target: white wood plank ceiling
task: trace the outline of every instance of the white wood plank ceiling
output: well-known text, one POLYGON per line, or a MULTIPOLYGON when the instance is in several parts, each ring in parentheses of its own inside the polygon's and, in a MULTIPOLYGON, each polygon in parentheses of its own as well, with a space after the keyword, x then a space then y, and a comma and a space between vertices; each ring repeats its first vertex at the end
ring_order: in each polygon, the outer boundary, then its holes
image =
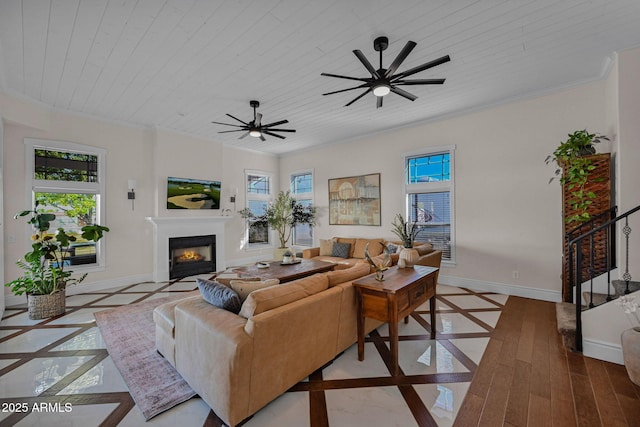
POLYGON ((0 83, 3 91, 35 100, 56 109, 134 125, 181 132, 238 146, 278 154, 365 135, 601 78, 614 52, 640 45, 640 0, 430 0, 0 0, 0 83), (351 51, 359 48, 377 68, 378 57, 373 48, 373 39, 384 34, 391 42, 384 54, 384 66, 388 66, 409 39, 418 45, 397 71, 402 71, 448 54, 452 61, 417 74, 412 78, 446 78, 445 85, 404 87, 419 97, 413 103, 392 93, 385 97, 383 108, 376 109, 374 94, 369 94, 349 107, 344 107, 360 90, 323 97, 322 93, 354 86, 350 81, 319 76, 323 72, 368 78, 368 73, 351 51), (287 127, 298 129, 285 140, 269 138, 264 142, 254 138, 237 139, 240 134, 218 134, 227 129, 210 121, 233 122, 225 112, 247 121, 252 120, 251 99, 259 100, 265 122, 289 119, 287 127))

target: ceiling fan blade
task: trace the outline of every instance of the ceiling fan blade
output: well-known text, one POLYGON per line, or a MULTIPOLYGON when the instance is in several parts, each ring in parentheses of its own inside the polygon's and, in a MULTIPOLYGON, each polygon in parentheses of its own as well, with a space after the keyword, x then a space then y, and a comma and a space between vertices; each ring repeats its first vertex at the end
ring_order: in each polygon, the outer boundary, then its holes
POLYGON ((230 126, 238 127, 242 127, 244 126, 233 124, 224 123, 220 122, 212 121, 211 123, 223 125, 230 126))
POLYGON ((240 136, 238 139, 242 139, 248 136, 249 134, 248 130, 247 132, 240 136))
POLYGON ((257 113, 254 122, 254 126, 259 127, 260 127, 260 123, 261 121, 262 115, 261 113, 257 113))
POLYGON ((321 94, 324 95, 329 95, 344 92, 357 89, 364 88, 368 86, 368 84, 364 84, 359 86, 346 89, 339 90, 321 94))
POLYGON ((393 85, 415 85, 436 84, 443 84, 445 81, 445 79, 417 79, 415 80, 400 80, 393 82, 393 85))
POLYGON ((226 115, 244 124, 244 125, 248 125, 249 124, 237 118, 232 115, 227 113, 226 115))
POLYGON ((360 50, 353 50, 353 52, 360 61, 370 73, 371 75, 377 79, 381 77, 378 73, 377 71, 368 60, 360 50))
POLYGON ((414 74, 450 61, 449 55, 445 55, 445 56, 413 68, 398 74, 392 77, 392 82, 414 74))
POLYGON ((270 123, 271 124, 262 125, 262 128, 267 128, 279 125, 288 123, 288 120, 281 120, 281 121, 270 123))
POLYGON ((415 47, 417 44, 412 41, 408 41, 405 45, 401 51, 389 67, 385 73, 385 78, 390 78, 401 64, 415 47))
POLYGON ((399 88, 391 87, 391 92, 395 93, 408 99, 412 101, 415 101, 417 98, 418 97, 404 90, 399 88))
POLYGON ((268 135, 282 139, 285 139, 286 137, 279 135, 268 131, 264 131, 263 129, 263 133, 267 135, 268 135))
POLYGON ((377 97, 377 104, 376 108, 381 108, 383 105, 383 98, 384 97, 381 96, 377 97))
POLYGON ((367 89, 367 90, 357 97, 345 105, 345 107, 349 106, 367 94, 373 90, 370 88, 367 89))
POLYGON ((259 138, 262 140, 260 141, 264 141, 262 142, 266 141, 266 140, 262 134, 261 134, 259 138))
POLYGON ((237 129, 237 130, 221 131, 217 133, 226 133, 237 132, 246 131, 246 129, 237 129))
POLYGON ((372 80, 369 78, 360 78, 347 76, 339 75, 328 73, 321 73, 321 76, 326 76, 330 77, 346 79, 351 80, 362 81, 366 82, 372 80))
MULTIPOLYGON (((266 130, 274 132, 296 132, 296 130, 290 129, 274 129, 268 128, 270 129, 266 129, 266 130)), ((264 130, 264 125, 263 128, 264 130)))

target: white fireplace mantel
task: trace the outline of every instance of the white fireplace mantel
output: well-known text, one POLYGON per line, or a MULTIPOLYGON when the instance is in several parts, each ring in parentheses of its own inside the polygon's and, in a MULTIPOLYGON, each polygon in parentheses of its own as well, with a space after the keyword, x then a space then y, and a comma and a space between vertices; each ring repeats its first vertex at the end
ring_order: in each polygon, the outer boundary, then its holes
POLYGON ((225 239, 224 235, 226 222, 234 218, 231 216, 206 216, 204 217, 146 217, 146 219, 152 223, 154 228, 154 265, 153 276, 155 282, 169 281, 169 238, 208 235, 216 235, 216 270, 223 270, 226 268, 225 259, 225 239))

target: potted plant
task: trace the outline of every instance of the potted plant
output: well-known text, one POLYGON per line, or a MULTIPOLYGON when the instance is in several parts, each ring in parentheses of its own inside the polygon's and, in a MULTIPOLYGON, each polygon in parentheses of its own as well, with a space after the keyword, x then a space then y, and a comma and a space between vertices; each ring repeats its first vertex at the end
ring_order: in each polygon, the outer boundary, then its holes
POLYGON ((638 305, 635 301, 635 296, 631 295, 623 295, 616 300, 616 304, 622 308, 623 312, 627 315, 632 327, 622 332, 621 338, 621 342, 624 364, 630 379, 635 385, 640 385, 640 318, 638 314, 638 305))
POLYGON ((247 208, 243 209, 238 213, 244 218, 256 222, 262 222, 268 224, 271 228, 275 230, 278 236, 280 246, 274 251, 274 256, 275 260, 282 260, 284 252, 288 250, 287 244, 290 238, 292 229, 299 224, 306 224, 313 225, 315 222, 315 208, 310 206, 305 206, 292 197, 290 191, 280 191, 277 196, 274 202, 269 204, 264 214, 260 215, 256 215, 247 208))
POLYGON ((548 181, 552 182, 558 175, 561 185, 566 184, 571 196, 569 203, 574 213, 566 218, 566 222, 584 222, 590 219, 588 209, 596 195, 594 192, 585 190, 585 185, 590 181, 589 177, 591 172, 595 169, 589 156, 595 154, 595 145, 603 140, 610 140, 606 136, 590 133, 585 129, 568 134, 568 139, 560 144, 553 153, 546 158, 545 163, 556 162, 555 176, 548 181))
MULTIPOLYGON (((18 260, 16 264, 24 271, 24 275, 5 284, 16 295, 27 294, 29 314, 29 319, 40 319, 50 317, 64 313, 66 308, 65 304, 66 286, 80 283, 86 278, 86 273, 78 277, 72 277, 72 271, 65 270, 72 243, 78 240, 78 236, 73 233, 65 231, 62 227, 58 228, 54 234, 49 233, 50 225, 56 218, 56 214, 39 211, 37 206, 41 205, 37 200, 34 209, 17 213, 14 218, 29 216, 28 222, 33 228, 31 251, 26 253, 23 260, 18 260)), ((103 233, 110 231, 107 227, 96 225, 87 225, 82 227, 80 237, 87 241, 97 242, 103 237, 103 233)))
POLYGON ((404 217, 400 214, 396 214, 392 223, 392 227, 391 231, 402 241, 403 248, 400 252, 399 256, 398 265, 400 268, 407 267, 413 267, 419 258, 418 251, 412 247, 416 237, 420 230, 416 222, 410 223, 404 219, 404 217))

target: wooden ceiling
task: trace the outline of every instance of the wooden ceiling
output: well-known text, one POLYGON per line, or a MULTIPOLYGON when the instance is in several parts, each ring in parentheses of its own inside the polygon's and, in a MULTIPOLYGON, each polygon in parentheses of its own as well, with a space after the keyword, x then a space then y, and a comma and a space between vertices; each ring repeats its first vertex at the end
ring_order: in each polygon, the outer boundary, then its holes
POLYGON ((615 51, 640 46, 640 2, 636 0, 520 0, 516 1, 330 0, 0 0, 0 84, 3 91, 42 103, 52 108, 111 121, 185 133, 241 147, 279 154, 323 144, 338 142, 418 122, 440 118, 523 97, 539 94, 604 77, 615 51), (406 89, 419 97, 414 103, 394 94, 386 95, 383 108, 377 110, 372 93, 347 108, 343 105, 358 95, 358 91, 328 96, 320 94, 353 86, 349 81, 319 76, 321 72, 368 77, 368 73, 351 51, 359 48, 375 66, 379 60, 372 41, 382 35, 389 37, 389 48, 383 53, 386 67, 410 39, 418 45, 400 67, 402 71, 448 54, 452 61, 417 74, 413 78, 447 78, 443 86, 411 86, 406 89), (285 140, 245 138, 238 141, 239 134, 217 134, 226 128, 210 121, 234 122, 224 114, 228 113, 247 121, 252 119, 251 99, 259 100, 264 123, 288 119, 288 128, 298 129, 285 140))

